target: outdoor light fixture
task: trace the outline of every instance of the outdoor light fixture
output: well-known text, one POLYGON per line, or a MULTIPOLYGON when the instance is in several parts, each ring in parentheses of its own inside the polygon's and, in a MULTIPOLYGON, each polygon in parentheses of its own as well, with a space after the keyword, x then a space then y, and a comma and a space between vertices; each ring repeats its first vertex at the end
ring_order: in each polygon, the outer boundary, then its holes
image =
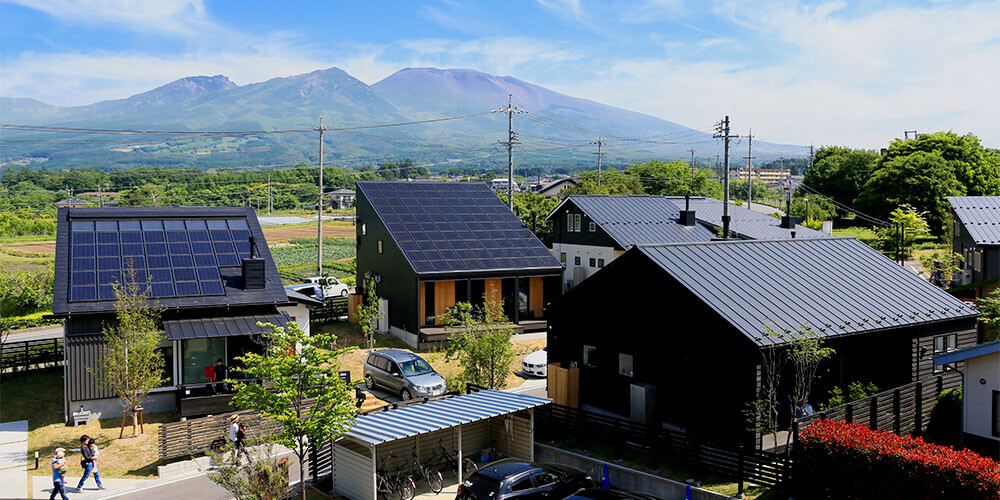
POLYGON ((985 378, 981 378, 979 381, 981 385, 986 385, 987 382, 985 378))

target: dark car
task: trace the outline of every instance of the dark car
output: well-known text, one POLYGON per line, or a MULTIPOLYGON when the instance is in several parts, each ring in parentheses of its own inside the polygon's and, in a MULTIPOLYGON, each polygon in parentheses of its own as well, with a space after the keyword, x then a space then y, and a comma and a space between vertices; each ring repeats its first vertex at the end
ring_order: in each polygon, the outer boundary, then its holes
POLYGON ((613 489, 588 488, 577 492, 571 496, 568 497, 564 500, 659 500, 658 498, 647 494, 613 489))
POLYGON ((582 470, 560 464, 542 463, 538 464, 518 461, 503 461, 489 465, 475 473, 459 486, 456 500, 496 500, 507 499, 530 500, 560 500, 582 489, 593 487, 592 478, 582 470))

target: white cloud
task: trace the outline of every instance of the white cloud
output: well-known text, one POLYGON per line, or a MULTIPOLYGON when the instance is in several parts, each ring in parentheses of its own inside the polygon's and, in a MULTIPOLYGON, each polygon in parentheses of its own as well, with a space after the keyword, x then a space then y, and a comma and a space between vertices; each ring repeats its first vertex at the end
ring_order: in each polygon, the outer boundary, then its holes
POLYGON ((429 61, 435 65, 469 67, 489 72, 508 73, 521 66, 528 64, 544 64, 561 63, 579 60, 586 55, 566 44, 519 36, 491 37, 465 41, 460 41, 445 39, 421 39, 398 42, 399 47, 409 52, 408 57, 429 61))
POLYGON ((619 21, 627 23, 647 23, 661 21, 667 18, 674 17, 683 10, 683 4, 682 0, 644 0, 639 2, 627 2, 627 6, 619 17, 619 21))
POLYGON ((62 21, 73 24, 98 25, 114 25, 127 30, 138 32, 151 32, 189 37, 218 33, 223 29, 218 24, 208 19, 203 0, 161 0, 149 1, 115 0, 6 0, 6 1, 42 11, 62 21))

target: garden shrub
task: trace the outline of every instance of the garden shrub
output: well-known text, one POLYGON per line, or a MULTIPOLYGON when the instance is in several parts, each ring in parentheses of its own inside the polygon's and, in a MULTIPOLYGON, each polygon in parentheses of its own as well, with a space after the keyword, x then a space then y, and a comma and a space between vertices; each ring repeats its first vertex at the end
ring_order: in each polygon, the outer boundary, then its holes
POLYGON ((11 331, 41 326, 55 325, 63 322, 59 319, 46 319, 42 317, 47 314, 51 314, 51 312, 38 312, 31 315, 11 317, 4 317, 0 318, 0 331, 11 331))
POLYGON ((962 406, 962 392, 958 389, 949 389, 939 394, 932 410, 925 435, 927 440, 941 445, 959 445, 960 441, 962 406))
POLYGON ((929 499, 952 498, 983 500, 1000 498, 1000 463, 967 450, 958 450, 925 442, 920 437, 902 436, 886 431, 872 430, 862 425, 823 418, 811 425, 800 434, 801 452, 795 478, 803 495, 809 498, 850 498, 854 499, 885 498, 929 499))

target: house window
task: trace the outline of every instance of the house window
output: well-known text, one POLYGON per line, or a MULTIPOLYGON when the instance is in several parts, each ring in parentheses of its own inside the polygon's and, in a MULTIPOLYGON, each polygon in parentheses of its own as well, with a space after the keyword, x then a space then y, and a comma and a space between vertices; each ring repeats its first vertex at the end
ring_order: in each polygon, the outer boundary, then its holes
POLYGON ((560 262, 564 264, 566 263, 566 260, 567 256, 566 252, 560 252, 560 262))
MULTIPOLYGON (((957 333, 947 334, 948 335, 935 336, 933 340, 933 354, 936 355, 957 349, 957 333)), ((939 365, 935 364, 934 369, 934 373, 940 373, 944 371, 945 367, 956 368, 956 364, 952 363, 951 364, 939 365)))
POLYGON ((600 258, 598 259, 597 260, 597 267, 599 268, 603 268, 605 265, 605 260, 600 258))
POLYGON ((596 267, 596 259, 594 258, 590 258, 589 261, 589 265, 591 268, 596 267))
POLYGON ((218 359, 227 359, 226 352, 226 337, 221 337, 186 339, 182 341, 182 384, 189 384, 208 383, 206 371, 211 371, 214 377, 214 366, 218 359))
POLYGON ((575 256, 574 259, 574 265, 578 266, 581 265, 581 257, 579 256, 575 256))
POLYGON ((576 232, 580 232, 581 230, 581 214, 575 214, 574 217, 574 229, 572 229, 576 232))
POLYGON ((572 232, 573 232, 574 219, 573 214, 567 212, 566 218, 567 222, 567 231, 572 232))
POLYGON ((591 367, 596 367, 597 348, 593 346, 585 345, 583 347, 583 356, 582 360, 584 365, 591 367))
POLYGON ((974 269, 977 273, 982 271, 982 251, 976 250, 973 254, 974 269))
POLYGON ((996 437, 1000 437, 1000 391, 994 390, 992 393, 992 435, 996 437))
POLYGON ((619 374, 624 376, 633 377, 633 356, 629 354, 619 353, 619 374))
POLYGON ((367 232, 366 231, 366 225, 367 224, 363 223, 361 225, 361 230, 362 236, 366 236, 367 232))
POLYGON ((377 243, 377 252, 380 254, 384 253, 383 252, 383 242, 382 240, 378 240, 377 243))
POLYGON ((589 223, 589 231, 591 232, 595 232, 596 230, 596 223, 592 221, 590 222, 589 223))

